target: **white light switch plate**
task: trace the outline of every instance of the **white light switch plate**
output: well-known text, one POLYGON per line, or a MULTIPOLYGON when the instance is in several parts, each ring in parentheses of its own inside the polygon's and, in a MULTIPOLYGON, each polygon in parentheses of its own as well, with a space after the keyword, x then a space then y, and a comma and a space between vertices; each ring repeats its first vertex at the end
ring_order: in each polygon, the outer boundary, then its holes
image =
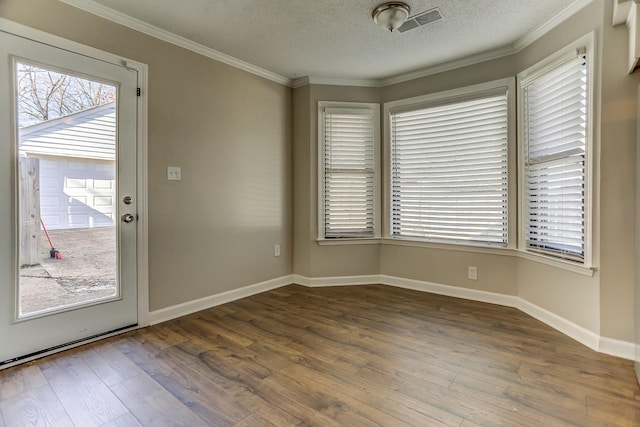
POLYGON ((181 180, 181 168, 179 167, 174 167, 168 166, 167 169, 167 180, 181 180))

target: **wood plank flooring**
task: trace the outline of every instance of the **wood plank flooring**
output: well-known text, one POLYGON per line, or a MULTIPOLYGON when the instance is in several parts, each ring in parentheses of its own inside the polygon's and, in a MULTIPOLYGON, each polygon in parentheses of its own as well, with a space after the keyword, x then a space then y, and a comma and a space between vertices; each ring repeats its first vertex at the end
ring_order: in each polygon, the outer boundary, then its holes
POLYGON ((483 426, 640 426, 640 391, 636 382, 632 362, 596 353, 515 309, 377 285, 313 289, 292 285, 78 348, 0 372, 0 427, 27 426, 483 426))

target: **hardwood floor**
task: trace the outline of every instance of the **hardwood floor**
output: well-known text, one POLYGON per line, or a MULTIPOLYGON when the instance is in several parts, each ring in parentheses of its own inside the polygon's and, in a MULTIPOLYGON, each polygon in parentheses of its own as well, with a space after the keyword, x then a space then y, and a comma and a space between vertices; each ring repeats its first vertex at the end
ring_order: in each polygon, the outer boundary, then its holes
POLYGON ((640 426, 640 392, 631 362, 596 353, 515 309, 377 285, 310 289, 294 285, 274 290, 178 319, 88 345, 0 372, 0 427, 29 425, 70 426, 337 426, 437 426, 505 425, 510 426, 640 426))

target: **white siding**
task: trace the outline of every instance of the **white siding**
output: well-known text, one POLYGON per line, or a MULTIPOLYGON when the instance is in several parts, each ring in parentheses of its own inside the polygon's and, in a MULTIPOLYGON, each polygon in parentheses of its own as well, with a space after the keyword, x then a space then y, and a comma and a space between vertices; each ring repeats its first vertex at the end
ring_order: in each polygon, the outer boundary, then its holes
POLYGON ((62 229, 113 226, 116 214, 115 179, 115 162, 102 160, 52 157, 41 157, 40 166, 41 217, 48 229, 62 229))
POLYGON ((31 156, 36 155, 47 155, 111 160, 115 160, 116 124, 116 108, 115 101, 104 105, 63 117, 20 129, 20 152, 31 156))

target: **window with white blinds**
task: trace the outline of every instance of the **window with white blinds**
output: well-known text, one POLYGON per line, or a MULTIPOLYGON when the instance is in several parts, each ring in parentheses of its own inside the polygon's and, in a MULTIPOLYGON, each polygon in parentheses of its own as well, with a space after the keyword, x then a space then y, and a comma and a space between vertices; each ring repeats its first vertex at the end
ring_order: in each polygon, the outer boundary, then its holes
POLYGON ((374 237, 376 233, 376 215, 377 169, 378 129, 379 108, 377 104, 368 104, 359 106, 328 106, 320 104, 321 176, 321 238, 355 238, 374 237))
POLYGON ((587 152, 588 86, 586 55, 582 52, 565 58, 532 78, 521 82, 523 116, 524 156, 524 192, 525 202, 524 235, 527 249, 568 260, 583 262, 585 255, 585 222, 586 216, 585 201, 587 152))
POLYGON ((506 86, 420 107, 405 107, 390 111, 391 165, 391 236, 395 238, 423 239, 429 241, 459 244, 507 247, 508 241, 508 107, 506 86))

